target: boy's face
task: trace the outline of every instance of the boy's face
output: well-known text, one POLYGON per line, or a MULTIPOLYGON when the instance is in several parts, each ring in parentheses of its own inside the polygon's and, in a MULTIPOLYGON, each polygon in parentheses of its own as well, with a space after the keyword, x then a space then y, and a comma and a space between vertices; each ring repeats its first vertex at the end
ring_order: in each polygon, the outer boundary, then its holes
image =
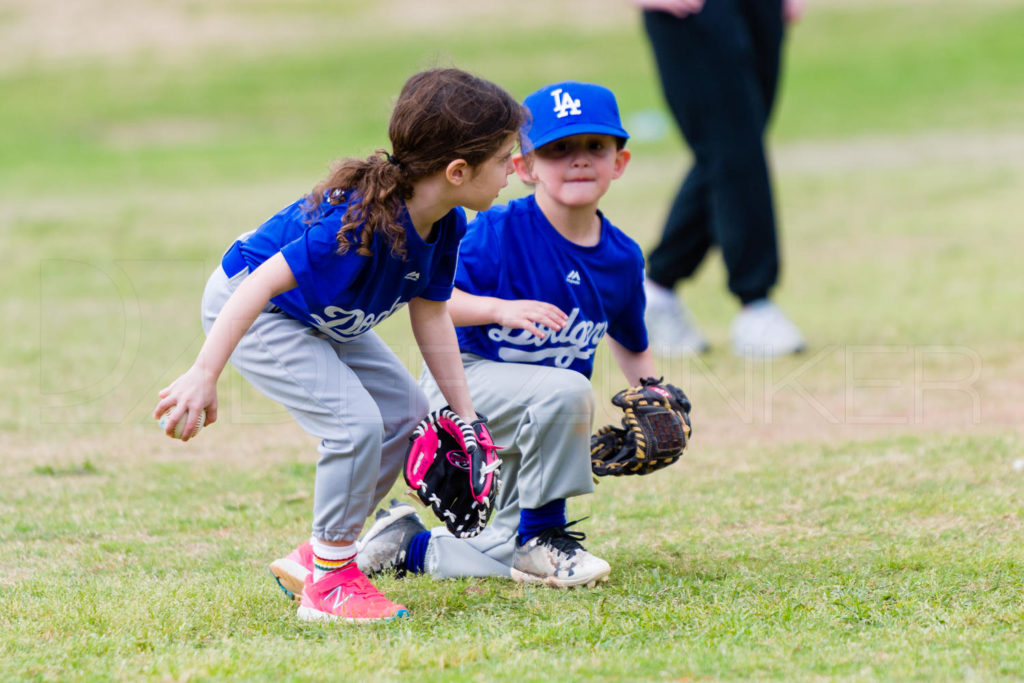
POLYGON ((514 159, 517 173, 524 182, 534 185, 535 193, 545 195, 556 202, 569 208, 596 206, 598 201, 606 192, 612 180, 621 176, 630 158, 630 151, 616 149, 616 140, 613 136, 601 134, 579 134, 555 140, 535 150, 532 155, 518 156, 514 159))

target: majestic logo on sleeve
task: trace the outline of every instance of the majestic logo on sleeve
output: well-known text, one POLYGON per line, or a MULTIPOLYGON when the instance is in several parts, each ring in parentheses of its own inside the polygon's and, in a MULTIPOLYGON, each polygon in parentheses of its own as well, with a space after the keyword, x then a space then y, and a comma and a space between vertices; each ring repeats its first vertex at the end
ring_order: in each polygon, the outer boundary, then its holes
POLYGON ((581 284, 581 278, 579 272, 574 269, 567 274, 566 279, 568 283, 573 285, 577 285, 581 284))
POLYGON ((550 359, 556 367, 567 368, 577 359, 590 359, 607 330, 608 322, 596 323, 592 321, 579 319, 580 308, 573 308, 564 327, 556 332, 549 330, 543 338, 539 338, 526 330, 504 327, 494 328, 488 331, 489 340, 505 345, 498 349, 498 355, 502 360, 510 362, 535 363, 550 359))
POLYGON ((367 313, 359 309, 347 310, 337 306, 328 306, 323 309, 323 316, 311 313, 311 317, 317 329, 330 338, 340 342, 350 341, 365 333, 400 309, 405 304, 399 296, 394 302, 389 309, 376 313, 367 313))
POLYGON ((569 93, 559 88, 552 91, 551 94, 554 100, 554 110, 557 114, 556 118, 564 118, 570 114, 579 116, 582 112, 580 108, 580 102, 579 98, 573 99, 569 93))

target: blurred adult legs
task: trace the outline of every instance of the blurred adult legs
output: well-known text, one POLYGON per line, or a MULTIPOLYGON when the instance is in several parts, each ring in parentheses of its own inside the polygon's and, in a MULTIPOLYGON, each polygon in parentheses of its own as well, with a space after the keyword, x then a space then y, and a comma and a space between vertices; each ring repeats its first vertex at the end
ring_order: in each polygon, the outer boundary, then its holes
POLYGON ((782 0, 712 0, 698 13, 681 19, 665 12, 645 11, 644 19, 667 103, 694 156, 694 162, 672 204, 660 240, 648 257, 649 330, 655 351, 700 351, 703 338, 683 305, 668 298, 678 281, 692 277, 713 245, 720 247, 728 275, 728 288, 745 307, 733 327, 733 349, 742 355, 777 355, 802 349, 804 343, 794 325, 767 299, 779 276, 779 258, 771 182, 763 140, 777 90, 783 34, 782 0), (759 315, 756 325, 750 324, 752 307, 762 312, 771 309, 772 316, 759 315))

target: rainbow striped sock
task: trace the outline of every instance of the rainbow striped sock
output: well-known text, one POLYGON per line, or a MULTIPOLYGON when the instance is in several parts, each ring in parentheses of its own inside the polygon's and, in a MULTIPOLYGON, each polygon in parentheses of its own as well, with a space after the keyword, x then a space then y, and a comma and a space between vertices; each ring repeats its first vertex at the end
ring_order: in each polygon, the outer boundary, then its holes
POLYGON ((340 546, 333 546, 314 538, 312 542, 313 552, 313 580, 318 581, 330 572, 342 569, 355 562, 356 554, 354 545, 340 546))

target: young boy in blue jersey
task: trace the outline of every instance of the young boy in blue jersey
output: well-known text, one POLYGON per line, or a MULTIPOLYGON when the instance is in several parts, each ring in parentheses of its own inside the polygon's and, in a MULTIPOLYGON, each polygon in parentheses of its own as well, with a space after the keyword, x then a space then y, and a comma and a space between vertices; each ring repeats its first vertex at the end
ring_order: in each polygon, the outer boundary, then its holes
MULTIPOLYGON (((449 304, 474 405, 489 418, 502 460, 502 486, 491 523, 480 535, 469 539, 456 539, 441 527, 428 532, 411 506, 393 501, 389 510, 378 510, 376 521, 360 542, 359 564, 368 574, 390 569, 428 573, 436 577, 505 576, 520 582, 538 582, 558 587, 591 586, 608 578, 610 564, 583 548, 584 533, 568 529, 566 499, 593 492, 589 445, 595 402, 590 380, 596 347, 603 338, 631 387, 656 374, 644 324, 644 263, 641 248, 602 214, 597 205, 612 181, 622 175, 630 159, 615 97, 604 86, 564 81, 538 90, 524 100, 532 118, 523 128, 523 153, 513 159, 519 177, 534 188, 533 194, 478 214, 463 238, 453 296, 449 304)), ((426 368, 420 382, 434 409, 444 405, 442 390, 426 368)))

